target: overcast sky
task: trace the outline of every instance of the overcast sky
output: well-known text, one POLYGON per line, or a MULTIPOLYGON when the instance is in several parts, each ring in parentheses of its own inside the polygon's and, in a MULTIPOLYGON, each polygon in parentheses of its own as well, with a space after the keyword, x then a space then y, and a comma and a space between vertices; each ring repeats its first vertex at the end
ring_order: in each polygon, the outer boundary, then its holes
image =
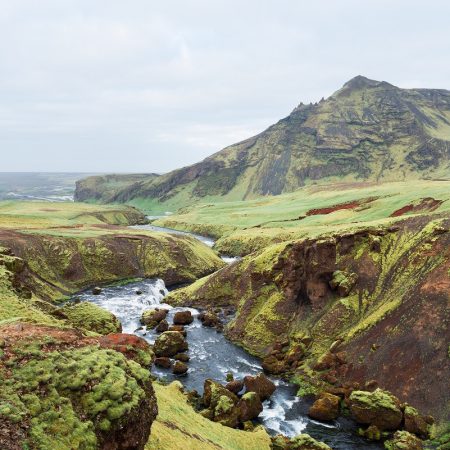
POLYGON ((300 102, 316 101, 331 94, 349 79, 359 74, 403 87, 433 87, 450 89, 450 2, 431 0, 307 0, 0 0, 0 171, 164 172, 200 160, 223 147, 255 134, 286 115, 300 102))

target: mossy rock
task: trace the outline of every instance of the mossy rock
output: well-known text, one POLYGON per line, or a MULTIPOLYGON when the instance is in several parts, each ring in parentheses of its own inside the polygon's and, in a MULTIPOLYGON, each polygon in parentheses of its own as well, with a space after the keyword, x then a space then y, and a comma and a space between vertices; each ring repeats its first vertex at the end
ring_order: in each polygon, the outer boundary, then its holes
POLYGON ((323 443, 316 440, 307 434, 300 434, 290 440, 289 447, 287 447, 291 450, 332 450, 329 446, 323 443))
POLYGON ((393 438, 385 442, 384 446, 386 450, 422 450, 423 446, 422 441, 414 435, 406 431, 398 431, 394 434, 393 438))
POLYGON ((66 315, 69 322, 75 327, 95 332, 96 333, 105 335, 111 333, 117 333, 122 331, 121 325, 118 319, 110 312, 90 302, 82 302, 80 303, 69 303, 62 308, 62 312, 66 315))

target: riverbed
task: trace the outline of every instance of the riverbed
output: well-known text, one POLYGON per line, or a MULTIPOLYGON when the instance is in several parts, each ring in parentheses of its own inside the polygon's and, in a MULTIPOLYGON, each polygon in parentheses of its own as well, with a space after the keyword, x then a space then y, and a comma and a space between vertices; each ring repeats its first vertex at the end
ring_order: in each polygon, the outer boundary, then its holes
MULTIPOLYGON (((203 327, 197 317, 198 311, 191 308, 172 308, 164 303, 164 298, 168 292, 162 279, 136 281, 124 286, 105 287, 100 295, 94 295, 89 291, 76 294, 78 299, 92 302, 110 311, 121 321, 124 333, 133 333, 153 344, 158 334, 153 330, 147 330, 141 326, 139 319, 144 310, 156 307, 164 307, 169 309, 167 320, 171 323, 175 311, 190 309, 196 320, 190 325, 186 326, 190 360, 188 364, 189 368, 187 375, 181 377, 172 374, 170 369, 152 368, 152 372, 161 379, 168 381, 179 379, 188 390, 196 389, 201 395, 205 378, 210 378, 225 384, 226 373, 232 372, 235 378, 242 378, 246 375, 254 375, 262 371, 259 360, 232 343, 214 329, 203 327), (138 295, 139 290, 142 294, 138 295)), ((379 449, 380 445, 368 442, 356 435, 354 422, 342 418, 330 423, 322 423, 311 420, 307 415, 309 404, 295 395, 297 389, 293 385, 278 379, 272 378, 278 387, 270 400, 264 402, 264 410, 260 417, 260 421, 271 434, 282 433, 291 437, 303 432, 325 442, 336 450, 379 449)))

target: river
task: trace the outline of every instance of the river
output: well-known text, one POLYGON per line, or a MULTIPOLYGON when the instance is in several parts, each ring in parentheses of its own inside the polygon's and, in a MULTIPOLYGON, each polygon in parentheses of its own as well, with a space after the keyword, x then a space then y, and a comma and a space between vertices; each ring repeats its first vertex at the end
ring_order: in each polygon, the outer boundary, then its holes
MULTIPOLYGON (((191 308, 173 308, 163 302, 168 292, 162 279, 137 281, 123 286, 113 286, 104 288, 99 296, 87 291, 77 294, 76 298, 94 303, 110 311, 121 321, 124 333, 133 333, 153 344, 158 334, 153 330, 146 330, 140 323, 140 317, 144 310, 156 307, 164 307, 169 309, 167 320, 171 324, 174 313, 181 310, 190 309, 196 320, 190 325, 186 326, 190 360, 188 373, 182 377, 171 374, 170 369, 152 367, 152 372, 158 377, 167 381, 179 379, 189 391, 194 389, 202 394, 204 380, 209 377, 224 384, 227 372, 232 372, 236 379, 240 379, 247 375, 254 375, 262 371, 259 360, 232 343, 214 329, 203 327, 197 317, 199 312, 191 308), (138 296, 137 291, 143 293, 138 296)), ((277 386, 275 393, 264 404, 264 408, 259 420, 271 434, 281 433, 291 437, 304 432, 326 443, 335 450, 380 449, 382 445, 369 442, 357 435, 355 425, 352 421, 342 418, 330 423, 321 423, 310 419, 307 414, 310 403, 296 396, 296 386, 279 379, 271 378, 277 386)), ((133 227, 143 229, 180 234, 191 234, 149 225, 133 227)), ((207 245, 213 246, 214 240, 201 236, 193 235, 207 245)), ((232 263, 236 258, 225 257, 232 263)))

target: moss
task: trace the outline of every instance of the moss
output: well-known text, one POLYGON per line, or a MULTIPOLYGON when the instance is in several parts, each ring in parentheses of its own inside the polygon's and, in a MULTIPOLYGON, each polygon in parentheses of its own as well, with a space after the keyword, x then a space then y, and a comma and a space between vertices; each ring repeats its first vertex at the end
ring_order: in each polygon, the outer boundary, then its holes
POLYGON ((234 406, 234 404, 232 400, 228 397, 227 396, 221 395, 218 400, 214 410, 215 415, 227 414, 227 413, 231 412, 234 406))
POLYGON ((379 388, 372 392, 364 391, 353 391, 350 397, 350 401, 366 407, 370 409, 374 409, 383 408, 398 411, 399 408, 395 398, 388 392, 381 390, 379 388))
POLYGON ((384 443, 385 450, 418 450, 422 449, 422 441, 412 434, 406 431, 396 431, 392 439, 388 440, 384 443))
POLYGON ((323 443, 316 440, 307 434, 300 434, 290 440, 290 448, 293 450, 299 450, 303 449, 314 450, 332 450, 329 446, 323 443))
POLYGON ((107 334, 121 332, 121 325, 118 319, 110 312, 90 302, 83 302, 79 303, 69 303, 60 310, 68 317, 68 321, 75 327, 95 332, 101 334, 107 334))
POLYGON ((88 346, 83 348, 45 353, 33 351, 26 347, 13 347, 8 372, 0 368, 0 380, 2 384, 2 390, 0 394, 0 416, 17 422, 30 418, 29 440, 35 448, 70 450, 74 448, 87 450, 97 448, 97 430, 104 431, 136 407, 146 395, 144 386, 149 379, 149 373, 136 363, 126 360, 124 356, 111 350, 102 350, 95 346, 88 346))

